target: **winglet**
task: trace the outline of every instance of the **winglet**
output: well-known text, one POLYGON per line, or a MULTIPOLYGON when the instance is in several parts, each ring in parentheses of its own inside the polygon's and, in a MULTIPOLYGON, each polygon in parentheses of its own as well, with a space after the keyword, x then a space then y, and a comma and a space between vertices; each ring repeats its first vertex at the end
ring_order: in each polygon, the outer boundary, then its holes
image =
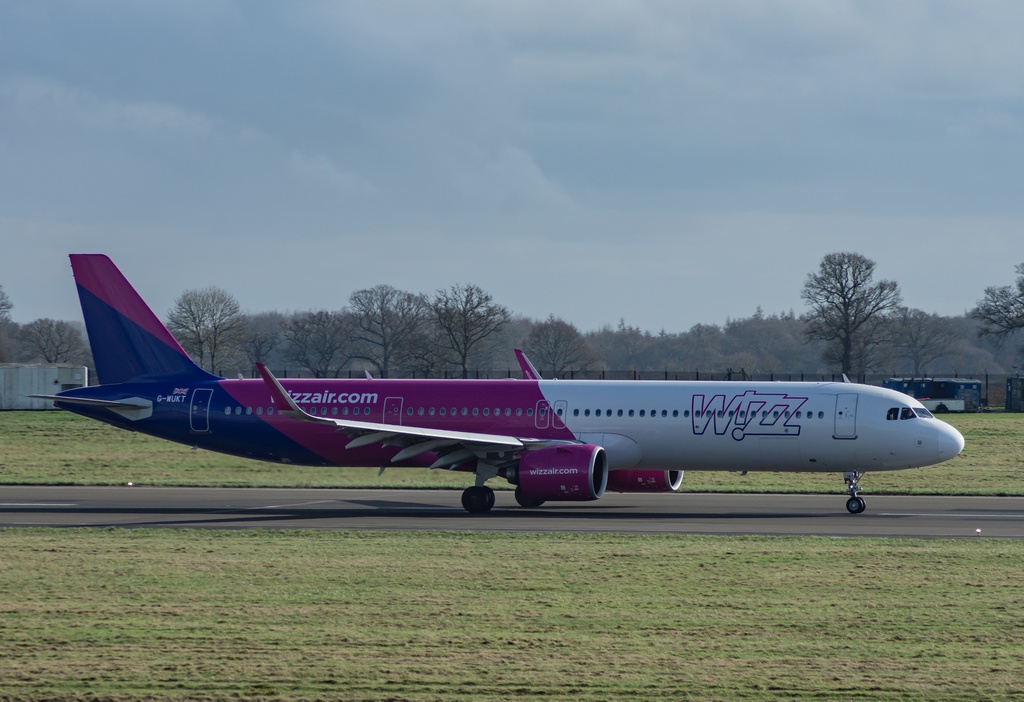
POLYGON ((524 377, 524 379, 533 380, 540 380, 542 379, 540 374, 530 361, 522 350, 517 348, 514 351, 524 377))
POLYGON ((271 394, 272 401, 281 408, 277 413, 299 419, 321 423, 333 424, 332 420, 321 419, 307 413, 298 406, 293 399, 284 389, 280 382, 262 362, 257 362, 256 366, 271 394))

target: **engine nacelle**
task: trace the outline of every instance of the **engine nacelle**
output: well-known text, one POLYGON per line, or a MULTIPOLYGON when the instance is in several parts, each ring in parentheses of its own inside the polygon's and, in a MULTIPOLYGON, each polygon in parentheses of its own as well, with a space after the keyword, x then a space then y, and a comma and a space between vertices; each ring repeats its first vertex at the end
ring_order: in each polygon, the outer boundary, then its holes
POLYGON ((515 473, 508 481, 519 486, 519 491, 524 497, 538 501, 589 501, 599 499, 604 493, 608 478, 607 458, 603 447, 590 444, 556 446, 522 453, 515 473))
POLYGON ((619 470, 608 473, 607 490, 623 493, 652 493, 675 492, 679 490, 683 477, 683 471, 633 470, 619 470))

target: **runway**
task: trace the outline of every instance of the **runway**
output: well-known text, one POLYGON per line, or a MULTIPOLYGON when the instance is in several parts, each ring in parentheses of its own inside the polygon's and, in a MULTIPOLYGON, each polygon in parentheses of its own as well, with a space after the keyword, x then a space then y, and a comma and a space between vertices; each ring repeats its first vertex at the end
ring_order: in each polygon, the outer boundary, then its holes
POLYGON ((854 537, 978 537, 1024 538, 1024 498, 903 496, 865 496, 868 511, 856 516, 846 512, 844 494, 825 495, 639 494, 609 494, 597 502, 549 504, 537 509, 518 508, 511 492, 498 491, 495 508, 486 515, 470 515, 461 508, 459 491, 397 490, 0 486, 0 527, 28 526, 153 528, 422 530, 653 533, 754 535, 812 535, 854 537))

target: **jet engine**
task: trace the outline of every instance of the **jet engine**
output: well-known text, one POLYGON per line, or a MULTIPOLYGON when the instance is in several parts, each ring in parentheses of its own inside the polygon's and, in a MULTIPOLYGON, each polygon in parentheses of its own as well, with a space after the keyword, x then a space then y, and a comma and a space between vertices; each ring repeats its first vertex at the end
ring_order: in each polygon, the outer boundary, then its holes
POLYGON ((590 444, 555 446, 523 453, 520 458, 519 465, 508 479, 510 483, 518 485, 516 495, 521 504, 538 505, 545 501, 589 501, 599 499, 604 493, 608 477, 607 458, 603 447, 590 444))
POLYGON ((616 470, 609 473, 606 487, 610 491, 624 493, 652 493, 675 492, 679 490, 683 477, 683 471, 633 470, 616 470))

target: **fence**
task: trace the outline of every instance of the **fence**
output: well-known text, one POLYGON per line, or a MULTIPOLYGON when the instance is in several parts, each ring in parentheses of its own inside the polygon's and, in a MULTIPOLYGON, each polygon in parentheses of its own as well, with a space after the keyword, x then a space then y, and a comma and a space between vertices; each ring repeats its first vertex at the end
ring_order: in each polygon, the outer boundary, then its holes
MULTIPOLYGON (((538 369, 545 379, 576 380, 694 381, 832 382, 843 382, 844 378, 842 373, 771 372, 752 373, 741 370, 711 371, 693 370, 689 371, 593 370, 582 371, 572 370, 559 374, 538 369)), ((982 394, 981 403, 983 407, 1002 407, 1005 403, 1008 374, 971 373, 954 371, 950 373, 934 374, 934 377, 951 377, 976 379, 982 381, 982 394)), ((503 371, 477 370, 470 373, 471 379, 502 379, 523 377, 519 369, 509 368, 503 371)), ((874 373, 850 376, 849 381, 881 387, 887 378, 902 375, 897 373, 874 373)), ((279 377, 286 378, 311 377, 308 373, 291 369, 272 370, 279 377)), ((354 379, 365 378, 366 370, 344 370, 336 376, 354 379)), ((414 375, 410 377, 456 379, 462 375, 446 372, 439 375, 414 375)), ((251 377, 259 377, 254 367, 251 372, 251 377)))

